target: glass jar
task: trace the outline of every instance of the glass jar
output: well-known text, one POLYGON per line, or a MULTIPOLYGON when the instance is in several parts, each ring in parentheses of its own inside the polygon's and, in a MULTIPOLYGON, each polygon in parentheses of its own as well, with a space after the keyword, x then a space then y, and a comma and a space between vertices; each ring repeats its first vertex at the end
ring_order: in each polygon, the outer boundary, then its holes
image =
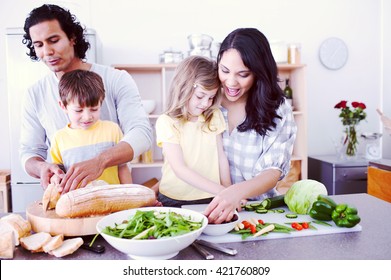
POLYGON ((298 43, 292 43, 288 44, 288 63, 291 64, 300 64, 301 58, 301 45, 298 43))

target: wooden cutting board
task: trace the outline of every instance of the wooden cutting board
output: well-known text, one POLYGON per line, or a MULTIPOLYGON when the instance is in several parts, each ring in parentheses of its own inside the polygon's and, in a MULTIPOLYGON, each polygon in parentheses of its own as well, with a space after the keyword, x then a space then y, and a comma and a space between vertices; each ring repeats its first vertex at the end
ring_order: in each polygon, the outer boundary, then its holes
POLYGON ((97 233, 96 226, 97 222, 104 216, 98 216, 79 218, 63 218, 58 216, 55 212, 55 210, 44 211, 42 205, 41 201, 37 201, 28 206, 26 210, 26 217, 31 224, 33 232, 47 232, 51 234, 51 235, 64 234, 64 236, 77 236, 94 235, 97 233))
MULTIPOLYGON (((202 233, 198 239, 218 243, 225 243, 247 241, 254 241, 270 239, 289 238, 330 234, 344 233, 349 232, 357 232, 362 230, 360 223, 352 228, 337 227, 333 221, 327 222, 332 226, 328 226, 312 223, 316 230, 309 229, 288 233, 275 233, 271 232, 266 235, 258 236, 260 237, 249 237, 243 240, 241 235, 237 234, 229 233, 219 236, 210 236, 202 233)), ((239 212, 239 220, 241 221, 252 218, 260 219, 268 223, 276 223, 289 226, 285 223, 300 222, 310 222, 315 221, 308 215, 298 215, 298 217, 294 219, 286 218, 285 214, 291 213, 287 207, 279 207, 280 209, 284 209, 285 213, 275 213, 259 214, 255 212, 243 211, 239 212)), ((200 204, 198 205, 185 205, 181 207, 201 212, 206 208, 207 204, 200 204)))

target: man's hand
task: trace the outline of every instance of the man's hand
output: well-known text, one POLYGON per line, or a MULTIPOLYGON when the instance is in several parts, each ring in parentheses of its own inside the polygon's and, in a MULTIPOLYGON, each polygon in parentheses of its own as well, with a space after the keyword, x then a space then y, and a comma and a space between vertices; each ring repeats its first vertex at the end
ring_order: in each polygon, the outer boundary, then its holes
POLYGON ((63 171, 58 165, 45 162, 40 163, 40 181, 41 185, 45 190, 51 181, 52 180, 56 180, 54 181, 59 182, 65 175, 63 171))
POLYGON ((68 170, 66 174, 61 181, 59 187, 59 191, 63 194, 75 189, 84 187, 90 182, 97 179, 102 174, 104 170, 104 166, 98 157, 89 160, 77 163, 71 166, 68 170))

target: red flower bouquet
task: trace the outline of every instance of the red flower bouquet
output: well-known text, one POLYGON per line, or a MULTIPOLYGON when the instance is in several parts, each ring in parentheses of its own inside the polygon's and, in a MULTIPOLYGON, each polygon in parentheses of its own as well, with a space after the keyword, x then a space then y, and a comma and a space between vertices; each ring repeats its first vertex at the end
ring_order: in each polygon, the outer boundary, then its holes
POLYGON ((344 127, 345 136, 343 144, 346 145, 346 154, 349 156, 353 156, 356 154, 358 141, 357 138, 356 125, 362 120, 366 119, 366 114, 364 111, 366 108, 366 104, 359 102, 351 102, 352 109, 347 105, 348 101, 343 100, 334 106, 334 108, 342 110, 339 115, 345 128, 344 127))

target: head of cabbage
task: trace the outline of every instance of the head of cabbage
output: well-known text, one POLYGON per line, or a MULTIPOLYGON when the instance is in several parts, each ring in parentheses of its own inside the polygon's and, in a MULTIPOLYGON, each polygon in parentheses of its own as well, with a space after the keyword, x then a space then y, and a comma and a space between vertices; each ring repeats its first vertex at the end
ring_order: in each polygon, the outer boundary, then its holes
POLYGON ((288 190, 285 195, 284 200, 288 207, 290 211, 299 214, 308 214, 311 208, 313 203, 317 200, 318 195, 321 194, 328 195, 325 185, 315 180, 305 179, 306 180, 301 180, 294 183, 288 190))

